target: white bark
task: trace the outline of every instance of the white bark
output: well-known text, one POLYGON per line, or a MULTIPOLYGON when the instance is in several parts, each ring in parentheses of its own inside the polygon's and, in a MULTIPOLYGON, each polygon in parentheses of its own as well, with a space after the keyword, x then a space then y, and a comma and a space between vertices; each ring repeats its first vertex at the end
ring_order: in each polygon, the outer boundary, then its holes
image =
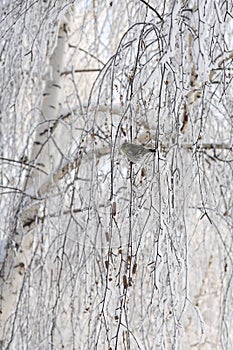
POLYGON ((27 192, 31 195, 35 195, 46 177, 45 173, 49 174, 55 171, 61 164, 67 145, 68 133, 60 117, 61 106, 64 104, 64 79, 61 74, 65 68, 67 63, 66 60, 68 49, 67 36, 64 30, 66 24, 62 21, 58 34, 57 45, 50 59, 50 73, 47 77, 40 117, 32 150, 30 162, 43 170, 43 173, 34 168, 32 168, 27 186, 27 192))

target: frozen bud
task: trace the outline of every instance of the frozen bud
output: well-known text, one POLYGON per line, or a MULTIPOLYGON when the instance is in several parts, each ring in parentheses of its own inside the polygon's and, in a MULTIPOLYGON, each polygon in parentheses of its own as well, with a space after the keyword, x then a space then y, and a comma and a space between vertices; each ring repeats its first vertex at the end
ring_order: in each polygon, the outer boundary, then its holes
POLYGON ((126 142, 122 144, 121 148, 121 152, 126 156, 128 160, 134 163, 136 163, 141 162, 144 156, 154 152, 156 152, 156 150, 154 149, 150 149, 143 147, 145 146, 129 143, 126 142))
POLYGON ((150 131, 147 131, 142 133, 137 136, 137 140, 139 143, 144 145, 145 144, 151 142, 156 141, 156 137, 155 133, 154 133, 150 131))

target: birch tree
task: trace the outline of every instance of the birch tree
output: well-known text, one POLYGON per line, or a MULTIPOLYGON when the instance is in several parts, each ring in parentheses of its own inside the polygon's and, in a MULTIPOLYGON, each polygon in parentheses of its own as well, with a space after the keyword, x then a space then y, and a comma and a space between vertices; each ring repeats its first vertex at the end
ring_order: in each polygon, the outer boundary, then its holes
POLYGON ((0 340, 2 349, 190 349, 232 349, 232 182, 232 119, 233 113, 232 92, 232 36, 233 32, 232 1, 123 1, 14 1, 1 2, 1 44, 0 48, 1 76, 0 170, 1 240, 0 250, 1 268, 1 315, 0 340), (137 163, 132 163, 120 152, 123 142, 138 144, 154 150, 137 163))

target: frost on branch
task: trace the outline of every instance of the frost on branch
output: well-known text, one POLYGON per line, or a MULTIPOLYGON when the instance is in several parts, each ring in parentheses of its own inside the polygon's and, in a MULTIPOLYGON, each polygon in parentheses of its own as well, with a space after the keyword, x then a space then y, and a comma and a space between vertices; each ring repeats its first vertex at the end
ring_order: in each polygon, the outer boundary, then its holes
POLYGON ((49 2, 44 1, 29 5, 24 2, 20 6, 6 2, 1 43, 2 84, 1 163, 1 207, 2 211, 1 278, 1 339, 3 348, 27 348, 122 349, 184 349, 199 347, 232 349, 232 311, 230 306, 232 290, 232 195, 232 86, 231 82, 232 56, 230 2, 159 2, 155 1, 95 2, 78 1, 70 4, 63 1, 49 2), (119 151, 124 141, 138 143, 158 150, 146 156, 141 163, 131 164, 119 151), (9 44, 10 36, 20 45, 9 44))

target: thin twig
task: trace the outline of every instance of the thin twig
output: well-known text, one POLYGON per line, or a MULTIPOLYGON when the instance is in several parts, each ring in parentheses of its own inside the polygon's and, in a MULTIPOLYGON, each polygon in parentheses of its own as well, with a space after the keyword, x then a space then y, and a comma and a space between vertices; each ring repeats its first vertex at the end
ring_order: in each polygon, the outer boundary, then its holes
POLYGON ((158 13, 156 9, 155 9, 145 1, 143 0, 139 0, 142 2, 149 8, 153 11, 154 11, 161 21, 164 21, 160 14, 158 13))

